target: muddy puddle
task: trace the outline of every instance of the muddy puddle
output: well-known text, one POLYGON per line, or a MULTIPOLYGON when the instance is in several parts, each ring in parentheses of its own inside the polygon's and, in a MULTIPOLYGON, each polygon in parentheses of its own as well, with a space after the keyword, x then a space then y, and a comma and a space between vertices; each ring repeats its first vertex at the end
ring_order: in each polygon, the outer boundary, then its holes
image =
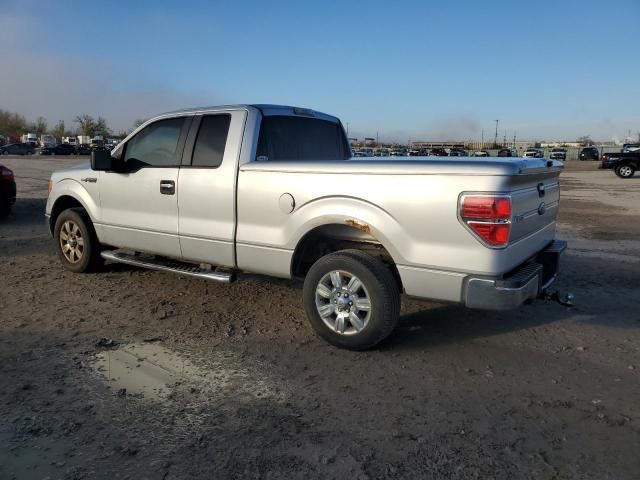
POLYGON ((159 399, 165 396, 174 388, 182 383, 204 376, 201 372, 184 357, 158 344, 129 344, 116 349, 103 351, 96 356, 96 369, 102 374, 109 385, 115 390, 124 393, 159 399))
POLYGON ((193 359, 185 354, 177 352, 157 343, 136 343, 123 345, 115 349, 105 350, 96 355, 94 367, 113 391, 123 395, 131 395, 149 399, 163 400, 173 393, 188 392, 192 393, 196 391, 208 397, 215 396, 226 396, 231 389, 236 394, 240 393, 250 397, 282 400, 284 396, 282 385, 262 373, 258 373, 262 370, 258 365, 250 369, 239 367, 233 355, 226 352, 212 352, 206 355, 206 359, 198 358, 193 359))

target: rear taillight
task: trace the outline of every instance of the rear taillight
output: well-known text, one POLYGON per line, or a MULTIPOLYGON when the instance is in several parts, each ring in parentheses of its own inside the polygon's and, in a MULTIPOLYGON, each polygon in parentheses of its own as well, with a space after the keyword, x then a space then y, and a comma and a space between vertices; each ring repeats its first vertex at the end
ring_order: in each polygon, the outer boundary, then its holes
POLYGON ((15 179, 13 171, 5 167, 0 167, 0 177, 5 180, 13 180, 15 179))
POLYGON ((491 247, 503 247, 507 245, 509 240, 511 226, 512 206, 510 197, 501 195, 462 195, 460 202, 460 206, 459 210, 461 219, 470 230, 486 244, 491 247))

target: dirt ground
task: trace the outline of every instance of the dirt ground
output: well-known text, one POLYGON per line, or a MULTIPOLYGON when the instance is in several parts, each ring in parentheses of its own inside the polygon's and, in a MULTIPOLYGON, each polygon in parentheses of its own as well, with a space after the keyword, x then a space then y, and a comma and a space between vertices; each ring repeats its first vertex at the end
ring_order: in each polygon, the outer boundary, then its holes
POLYGON ((590 163, 568 162, 563 181, 559 236, 570 241, 557 289, 575 293, 574 307, 541 300, 506 313, 470 311, 459 306, 403 300, 403 313, 398 331, 374 351, 356 353, 332 348, 313 335, 304 317, 299 284, 247 275, 229 286, 110 264, 103 273, 82 275, 66 272, 57 260, 43 218, 49 172, 79 159, 1 158, 17 175, 19 197, 13 215, 0 226, 0 478, 32 479, 387 478, 538 478, 632 479, 640 477, 640 221, 640 176, 624 181, 590 163))

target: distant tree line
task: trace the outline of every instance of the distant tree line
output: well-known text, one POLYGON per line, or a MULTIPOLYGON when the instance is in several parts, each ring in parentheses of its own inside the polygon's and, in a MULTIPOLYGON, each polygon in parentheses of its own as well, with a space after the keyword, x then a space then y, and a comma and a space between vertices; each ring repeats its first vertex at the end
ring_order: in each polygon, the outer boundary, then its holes
POLYGON ((0 109, 0 135, 9 138, 19 137, 23 134, 28 133, 35 133, 39 136, 43 134, 52 134, 59 140, 66 136, 82 135, 93 137, 97 135, 123 137, 145 121, 143 120, 136 120, 133 124, 133 128, 128 131, 120 131, 116 133, 109 127, 105 118, 100 115, 96 118, 88 114, 77 115, 73 121, 75 128, 70 128, 65 124, 64 120, 59 120, 53 127, 49 128, 48 120, 41 116, 31 123, 22 115, 2 109, 0 109))

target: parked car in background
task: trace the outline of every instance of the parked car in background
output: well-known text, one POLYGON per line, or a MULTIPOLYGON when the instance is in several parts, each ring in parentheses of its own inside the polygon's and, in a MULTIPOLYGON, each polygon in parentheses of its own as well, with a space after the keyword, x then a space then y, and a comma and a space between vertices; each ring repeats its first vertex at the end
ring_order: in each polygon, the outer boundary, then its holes
POLYGON ((390 156, 390 150, 386 148, 380 148, 382 149, 378 149, 374 154, 376 156, 382 157, 386 157, 390 156))
POLYGON ((33 145, 34 147, 36 146, 38 142, 38 138, 37 134, 33 133, 25 133, 27 134, 23 134, 20 138, 20 143, 29 143, 33 145))
POLYGON ((468 154, 467 151, 463 148, 459 147, 454 147, 450 149, 449 156, 465 157, 469 155, 468 154))
MULTIPOLYGON (((336 346, 359 350, 375 346, 392 332, 400 318, 401 294, 459 304, 475 309, 508 310, 538 297, 555 279, 565 242, 555 240, 562 162, 535 159, 510 161, 438 158, 422 159, 351 159, 350 146, 339 118, 307 109, 270 105, 243 105, 192 109, 161 115, 142 124, 111 152, 94 150, 90 164, 53 173, 45 212, 60 262, 69 270, 78 273, 99 268, 104 259, 229 284, 237 272, 303 279, 302 300, 311 326, 323 338, 336 346)), ((249 303, 251 297, 237 299, 249 303)))
POLYGON ((91 137, 90 145, 91 149, 100 149, 104 148, 105 144, 105 140, 103 136, 101 135, 97 135, 92 138, 91 137))
POLYGON ((489 152, 485 150, 477 150, 472 153, 473 158, 474 157, 489 157, 491 156, 489 152))
POLYGON ((588 160, 594 160, 598 161, 600 158, 599 148, 595 147, 589 146, 591 147, 585 147, 580 150, 579 155, 579 160, 583 161, 588 160))
POLYGON ((39 145, 41 147, 49 147, 54 146, 58 143, 56 139, 53 135, 49 134, 44 134, 40 136, 39 145))
POLYGON ((519 157, 515 148, 503 148, 498 151, 497 156, 500 157, 519 157))
POLYGON ((394 157, 407 156, 407 154, 406 150, 400 149, 392 149, 390 152, 390 156, 394 157))
POLYGON ((30 143, 13 143, 15 144, 10 144, 0 147, 0 153, 4 155, 31 155, 35 153, 35 146, 30 143))
POLYGON ((566 160, 566 149, 557 147, 552 149, 550 153, 549 158, 552 159, 564 161, 566 160))
POLYGON ((15 202, 16 196, 16 188, 15 177, 13 171, 2 165, 0 165, 0 218, 5 218, 10 213, 11 209, 15 202))
POLYGON ((604 153, 602 156, 601 164, 599 168, 604 169, 610 169, 614 170, 615 174, 621 178, 630 178, 634 176, 635 172, 640 169, 640 150, 635 151, 604 153))
POLYGON ((105 144, 105 148, 109 150, 109 151, 116 147, 119 142, 119 140, 118 139, 110 138, 106 140, 105 144))
POLYGON ((542 150, 538 148, 530 148, 526 149, 523 155, 524 158, 543 158, 544 154, 542 150))
POLYGON ((374 152, 373 148, 368 147, 365 147, 361 148, 361 150, 364 154, 365 157, 372 157, 374 156, 374 152))
POLYGON ((449 156, 447 151, 446 150, 446 149, 438 147, 434 147, 436 148, 431 148, 431 150, 429 152, 429 156, 449 156))
POLYGON ((360 150, 353 150, 352 155, 352 157, 367 157, 366 153, 360 150))
POLYGON ((623 144, 623 146, 621 152, 624 153, 639 151, 640 151, 640 143, 633 143, 629 144, 623 144))
POLYGON ((62 143, 51 147, 43 147, 40 151, 40 155, 76 155, 77 153, 76 147, 72 145, 66 143, 62 143))
POLYGON ((89 145, 83 144, 81 144, 76 146, 76 151, 77 155, 90 155, 91 153, 91 149, 89 145))

